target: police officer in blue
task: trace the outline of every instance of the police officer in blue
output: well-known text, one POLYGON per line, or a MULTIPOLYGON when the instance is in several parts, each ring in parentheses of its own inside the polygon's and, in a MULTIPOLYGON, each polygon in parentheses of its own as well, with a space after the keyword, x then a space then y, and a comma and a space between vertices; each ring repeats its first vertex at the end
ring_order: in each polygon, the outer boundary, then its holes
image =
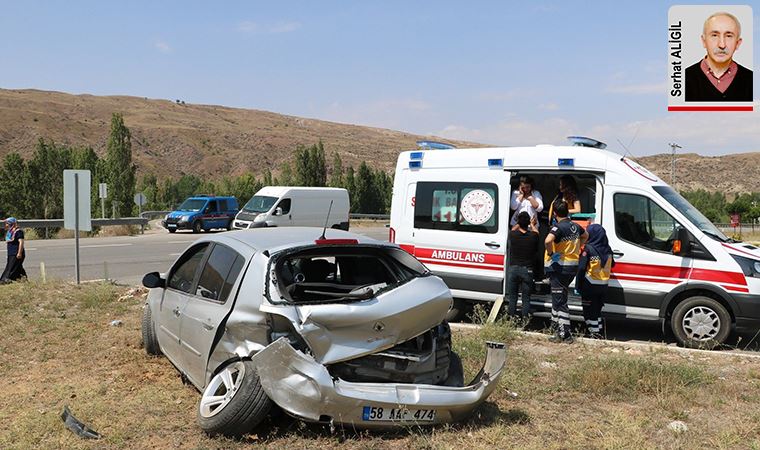
POLYGON ((5 269, 0 277, 0 283, 8 283, 22 278, 26 278, 27 275, 23 267, 23 262, 25 258, 24 239, 24 231, 18 227, 17 219, 11 216, 5 220, 6 233, 5 238, 7 245, 7 263, 5 269))

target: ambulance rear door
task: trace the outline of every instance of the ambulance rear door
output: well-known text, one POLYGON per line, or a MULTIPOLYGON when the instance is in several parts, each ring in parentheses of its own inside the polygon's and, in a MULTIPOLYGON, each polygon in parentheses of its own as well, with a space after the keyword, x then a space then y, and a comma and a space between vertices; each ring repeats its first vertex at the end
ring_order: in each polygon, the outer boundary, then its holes
POLYGON ((413 224, 411 242, 399 242, 402 247, 411 252, 435 274, 442 277, 456 297, 477 300, 493 300, 502 293, 504 277, 504 259, 508 229, 510 189, 509 185, 510 173, 500 168, 496 169, 436 169, 420 171, 416 183, 414 196, 411 203, 413 207, 413 224))

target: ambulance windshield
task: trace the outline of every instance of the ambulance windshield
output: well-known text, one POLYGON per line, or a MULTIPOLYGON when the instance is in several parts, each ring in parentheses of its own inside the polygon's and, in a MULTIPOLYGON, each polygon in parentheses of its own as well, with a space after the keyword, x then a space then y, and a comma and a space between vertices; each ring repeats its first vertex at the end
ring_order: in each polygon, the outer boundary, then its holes
POLYGON ((716 240, 723 242, 728 242, 732 240, 727 237, 711 222, 698 210, 672 188, 669 186, 654 186, 653 189, 685 216, 689 221, 700 229, 704 233, 716 240))

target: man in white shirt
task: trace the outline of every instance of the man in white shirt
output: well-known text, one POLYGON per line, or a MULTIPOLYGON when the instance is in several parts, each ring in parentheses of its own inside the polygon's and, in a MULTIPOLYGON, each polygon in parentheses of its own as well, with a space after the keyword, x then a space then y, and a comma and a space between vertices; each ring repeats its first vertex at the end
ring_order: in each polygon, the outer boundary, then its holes
POLYGON ((537 214, 542 211, 544 206, 542 196, 540 192, 533 189, 533 179, 529 176, 520 176, 519 189, 514 191, 511 196, 510 208, 515 211, 511 219, 510 224, 514 228, 517 224, 517 217, 519 213, 525 211, 530 215, 532 222, 535 218, 536 226, 538 227, 538 221, 537 214))

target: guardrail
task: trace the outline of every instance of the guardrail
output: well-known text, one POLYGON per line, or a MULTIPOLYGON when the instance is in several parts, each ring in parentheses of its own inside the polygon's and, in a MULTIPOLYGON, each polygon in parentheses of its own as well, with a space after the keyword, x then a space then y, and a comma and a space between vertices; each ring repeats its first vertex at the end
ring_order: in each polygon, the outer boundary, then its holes
POLYGON ((390 216, 386 214, 356 214, 352 213, 350 214, 349 215, 350 219, 364 219, 385 220, 389 220, 390 216))
MULTIPOLYGON (((101 219, 91 219, 92 226, 128 225, 139 225, 144 226, 148 224, 148 219, 141 217, 130 217, 128 218, 119 218, 113 219, 109 218, 101 219)), ((18 222, 19 226, 23 228, 49 228, 64 227, 64 219, 19 219, 18 222)))

